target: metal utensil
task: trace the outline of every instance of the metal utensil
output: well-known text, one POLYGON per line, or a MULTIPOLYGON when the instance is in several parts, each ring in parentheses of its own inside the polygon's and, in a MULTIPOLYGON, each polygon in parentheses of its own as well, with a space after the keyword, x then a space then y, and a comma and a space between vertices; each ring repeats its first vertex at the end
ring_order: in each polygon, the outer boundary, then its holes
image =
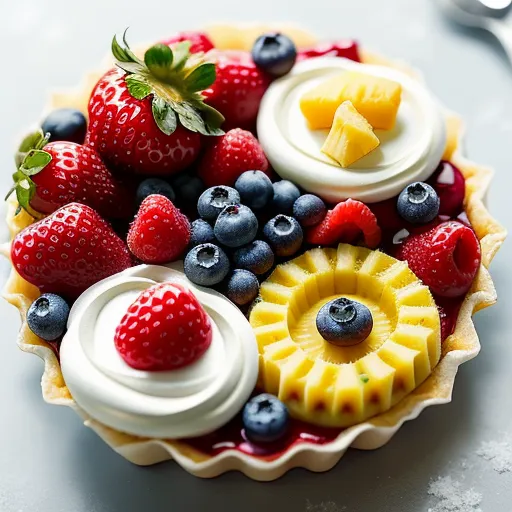
POLYGON ((493 34, 502 45, 511 63, 512 63, 512 27, 506 24, 503 20, 512 7, 512 0, 439 0, 444 12, 454 21, 462 25, 473 28, 478 28, 486 30, 493 34))

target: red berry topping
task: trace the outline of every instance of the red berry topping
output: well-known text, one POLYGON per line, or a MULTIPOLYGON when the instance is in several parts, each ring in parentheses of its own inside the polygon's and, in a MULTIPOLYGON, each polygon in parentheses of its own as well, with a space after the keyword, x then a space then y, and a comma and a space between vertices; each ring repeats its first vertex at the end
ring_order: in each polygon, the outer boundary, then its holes
POLYGON ((316 57, 324 56, 343 57, 355 61, 360 62, 361 60, 359 55, 358 46, 356 42, 352 40, 340 40, 333 43, 323 43, 311 48, 302 49, 298 53, 297 61, 300 61, 316 57))
POLYGON ((191 31, 189 32, 182 32, 173 37, 172 37, 161 42, 164 44, 170 46, 174 45, 179 42, 188 41, 191 43, 190 49, 190 53, 207 52, 215 47, 209 37, 205 33, 201 32, 195 32, 191 31))
POLYGON ((395 232, 403 228, 407 223, 399 216, 397 208, 397 196, 389 199, 375 203, 369 204, 368 206, 376 217, 379 225, 383 230, 395 232))
POLYGON ((228 129, 238 127, 252 130, 255 124, 261 100, 270 83, 270 78, 261 71, 254 63, 249 53, 240 51, 230 51, 228 52, 218 52, 211 56, 216 62, 216 79, 212 86, 203 92, 206 98, 206 103, 220 111, 226 119, 223 129, 228 129))
MULTIPOLYGON (((40 171, 30 177, 35 186, 34 192, 29 204, 35 211, 48 214, 71 202, 79 202, 92 207, 105 217, 114 218, 124 218, 132 216, 132 209, 133 199, 126 189, 119 184, 108 170, 95 150, 89 147, 70 142, 52 142, 44 146, 43 150, 52 159, 40 171)), ((30 153, 24 162, 30 162, 30 153)), ((21 181, 27 177, 20 174, 21 181)))
POLYGON ((119 170, 145 174, 158 175, 172 174, 184 169, 192 164, 199 154, 201 138, 199 133, 192 132, 179 125, 172 134, 166 135, 156 124, 152 110, 152 98, 149 96, 141 100, 134 98, 127 89, 125 72, 117 68, 106 73, 99 81, 92 92, 89 104, 89 125, 86 143, 97 150, 109 167, 119 170))
POLYGON ((129 249, 141 262, 155 264, 166 263, 177 260, 182 254, 189 243, 191 230, 190 224, 186 216, 180 212, 169 199, 161 195, 154 194, 147 197, 142 203, 135 219, 130 228, 127 239, 129 249))
POLYGON ((14 266, 20 275, 27 281, 38 287, 43 292, 51 292, 71 298, 75 298, 86 289, 102 279, 124 270, 132 265, 131 258, 126 245, 115 233, 107 222, 92 208, 78 203, 71 203, 38 222, 29 226, 14 238, 11 248, 11 258, 14 266))
POLYGON ((443 341, 454 332, 461 304, 460 299, 442 298, 444 297, 436 297, 436 301, 439 313, 441 325, 441 340, 443 341))
POLYGON ((370 248, 374 248, 378 246, 381 240, 381 230, 373 213, 364 203, 356 200, 349 199, 340 203, 330 210, 322 222, 308 231, 306 237, 308 243, 318 245, 331 245, 340 242, 352 243, 362 233, 366 246, 370 248))
POLYGON ((457 297, 466 293, 469 289, 480 266, 481 256, 480 244, 473 230, 457 221, 449 221, 440 224, 425 232, 408 236, 397 249, 396 258, 407 261, 411 269, 431 290, 435 294, 445 297, 457 297))
POLYGON ((199 174, 206 186, 209 187, 217 185, 233 185, 239 176, 246 171, 251 170, 259 170, 268 174, 269 165, 266 157, 259 143, 252 133, 238 128, 229 131, 224 135, 218 138, 206 150, 199 165, 199 174))
POLYGON ((463 204, 465 193, 465 179, 460 170, 450 162, 446 161, 442 161, 432 176, 428 181, 436 191, 440 200, 440 207, 439 214, 454 217, 458 215, 463 209, 463 204))
POLYGON ((145 371, 166 371, 178 369, 192 363, 201 357, 212 343, 212 325, 209 317, 193 293, 182 285, 168 282, 150 287, 139 295, 122 319, 116 330, 114 341, 116 348, 125 362, 133 368, 145 371))

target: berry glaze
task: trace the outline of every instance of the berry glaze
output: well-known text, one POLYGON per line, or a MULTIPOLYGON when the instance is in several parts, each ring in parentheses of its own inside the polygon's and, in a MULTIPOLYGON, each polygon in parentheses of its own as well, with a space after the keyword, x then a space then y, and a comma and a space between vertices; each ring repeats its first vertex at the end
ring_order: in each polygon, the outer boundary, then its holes
MULTIPOLYGON (((268 462, 277 459, 293 447, 307 443, 317 445, 323 445, 334 441, 344 429, 320 427, 291 418, 288 435, 278 442, 264 445, 250 442, 244 433, 241 417, 237 417, 220 429, 209 435, 184 440, 189 446, 200 452, 209 456, 214 456, 228 450, 235 450, 268 462)), ((463 210, 464 188, 465 183, 461 172, 450 162, 442 161, 428 182, 437 192, 441 200, 441 211, 449 211, 451 215, 442 215, 426 226, 431 227, 443 221, 453 219, 468 225, 469 221, 463 210)), ((401 219, 396 210, 396 198, 370 205, 371 210, 375 213, 382 228, 381 250, 389 254, 395 253, 395 246, 402 241, 409 231, 425 230, 425 226, 413 226, 401 219)), ((453 333, 460 308, 465 296, 454 298, 434 297, 439 311, 441 322, 441 338, 443 342, 453 333)))

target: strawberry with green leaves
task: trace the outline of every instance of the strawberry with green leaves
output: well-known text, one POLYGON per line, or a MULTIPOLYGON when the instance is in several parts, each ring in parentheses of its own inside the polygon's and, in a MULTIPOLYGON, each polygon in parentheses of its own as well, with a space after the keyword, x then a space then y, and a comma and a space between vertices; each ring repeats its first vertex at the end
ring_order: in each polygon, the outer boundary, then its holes
POLYGON ((48 143, 49 134, 44 135, 41 129, 24 139, 15 158, 19 166, 13 176, 14 184, 8 195, 15 191, 19 205, 33 215, 42 214, 49 214, 68 203, 77 202, 90 206, 106 218, 126 218, 131 215, 133 199, 127 189, 114 178, 94 149, 73 142, 61 141, 48 143))
POLYGON ((185 41, 175 44, 172 48, 162 43, 156 44, 147 50, 143 60, 132 53, 124 37, 122 46, 115 37, 112 43, 112 51, 118 67, 108 72, 99 80, 92 93, 89 104, 89 124, 87 144, 96 149, 111 169, 151 175, 168 175, 184 169, 192 164, 199 154, 202 136, 214 136, 224 134, 220 127, 225 118, 216 110, 205 104, 202 92, 214 83, 216 76, 215 65, 207 60, 202 52, 190 54, 190 41, 185 41))

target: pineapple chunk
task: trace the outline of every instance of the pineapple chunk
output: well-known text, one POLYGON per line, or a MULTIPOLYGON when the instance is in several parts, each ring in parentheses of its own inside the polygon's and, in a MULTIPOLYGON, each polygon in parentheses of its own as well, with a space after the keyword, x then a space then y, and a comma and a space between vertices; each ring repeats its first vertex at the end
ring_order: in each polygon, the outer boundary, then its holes
POLYGON ((345 101, 337 109, 332 127, 321 151, 335 160, 343 167, 347 167, 366 155, 379 146, 380 142, 374 133, 372 128, 365 118, 359 114, 350 101, 345 101))
POLYGON ((355 72, 347 72, 328 79, 309 91, 301 98, 300 105, 303 114, 306 118, 311 129, 329 128, 332 124, 337 108, 345 101, 351 101, 359 113, 376 129, 390 130, 394 127, 397 113, 401 100, 402 86, 398 83, 387 79, 355 72))

